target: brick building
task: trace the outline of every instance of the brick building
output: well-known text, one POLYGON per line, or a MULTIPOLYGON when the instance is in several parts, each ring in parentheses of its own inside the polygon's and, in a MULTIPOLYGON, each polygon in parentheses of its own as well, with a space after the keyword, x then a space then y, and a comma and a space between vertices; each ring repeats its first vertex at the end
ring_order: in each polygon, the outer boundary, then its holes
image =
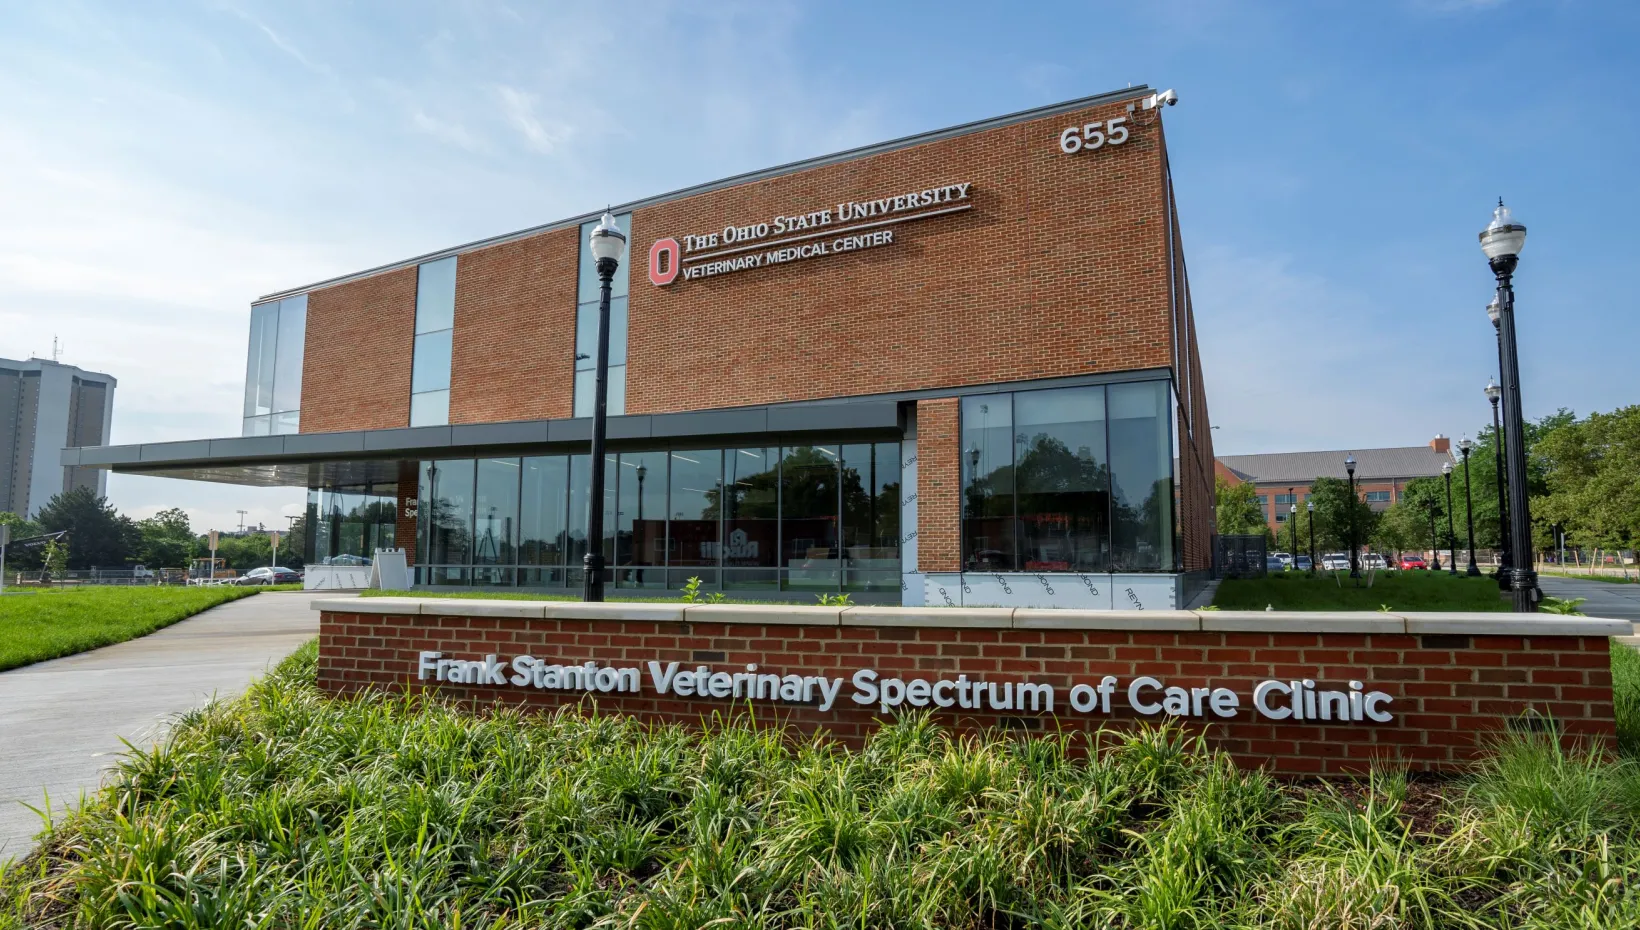
POLYGON ((610 213, 630 238, 611 297, 608 481, 603 502, 590 501, 588 477, 599 285, 586 241, 599 216, 582 215, 270 295, 253 303, 242 437, 65 451, 65 465, 309 490, 310 564, 356 564, 384 546, 406 549, 418 586, 577 588, 590 506, 602 506, 611 591, 676 590, 692 577, 741 597, 850 592, 858 602, 1097 607, 1180 604, 1209 566, 1213 492, 1211 435, 1162 119, 1143 86, 918 135, 700 185, 616 207, 610 213))
POLYGON ((1399 500, 1406 484, 1416 477, 1441 477, 1443 465, 1454 462, 1449 438, 1438 434, 1427 445, 1373 449, 1261 454, 1219 457, 1215 463, 1217 475, 1231 484, 1252 482, 1271 530, 1279 536, 1295 504, 1302 509, 1309 498, 1310 485, 1319 477, 1346 479, 1345 457, 1352 455, 1357 459, 1355 477, 1358 492, 1374 511, 1383 511, 1399 500))

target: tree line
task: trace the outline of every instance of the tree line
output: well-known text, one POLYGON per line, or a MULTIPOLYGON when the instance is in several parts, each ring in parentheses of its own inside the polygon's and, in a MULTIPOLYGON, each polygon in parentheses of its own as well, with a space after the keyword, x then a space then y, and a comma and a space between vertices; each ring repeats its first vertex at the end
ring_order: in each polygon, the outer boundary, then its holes
MULTIPOLYGON (((70 570, 121 569, 140 564, 150 569, 187 567, 192 559, 209 557, 208 535, 196 533, 186 512, 178 507, 164 510, 149 518, 136 520, 121 513, 103 497, 86 488, 78 488, 53 496, 31 521, 9 512, 0 512, 0 524, 10 525, 13 541, 66 530, 66 558, 59 555, 60 567, 70 570)), ((242 571, 275 563, 289 567, 302 567, 306 532, 305 517, 298 517, 288 532, 280 531, 279 549, 275 560, 266 531, 238 536, 221 535, 216 554, 229 567, 242 571)), ((8 549, 7 569, 36 570, 46 567, 46 546, 8 549)))
MULTIPOLYGON (((1525 424, 1528 492, 1535 550, 1546 551, 1556 547, 1555 526, 1563 529, 1569 547, 1630 550, 1640 541, 1640 404, 1579 419, 1566 408, 1525 424)), ((1490 423, 1483 426, 1470 453, 1466 478, 1462 455, 1455 456, 1449 509, 1445 477, 1422 477, 1406 482, 1397 501, 1379 513, 1358 498, 1351 507, 1347 480, 1317 477, 1311 488, 1317 551, 1346 549, 1352 509, 1359 543, 1383 551, 1467 549, 1467 516, 1473 513, 1476 549, 1499 549, 1503 530, 1498 501, 1497 437, 1490 423), (1454 540, 1448 538, 1449 517, 1454 540)), ((1273 549, 1289 549, 1291 524, 1282 524, 1279 539, 1271 532, 1253 484, 1228 485, 1221 477, 1217 484, 1217 516, 1220 535, 1266 535, 1273 549)), ((1298 547, 1307 553, 1310 513, 1301 503, 1297 516, 1298 547)))

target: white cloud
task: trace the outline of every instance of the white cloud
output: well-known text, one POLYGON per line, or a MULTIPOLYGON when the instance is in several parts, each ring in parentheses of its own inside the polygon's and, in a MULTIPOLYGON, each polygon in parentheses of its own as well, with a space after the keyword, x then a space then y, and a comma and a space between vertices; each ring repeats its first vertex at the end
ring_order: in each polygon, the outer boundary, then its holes
POLYGON ((419 131, 440 140, 471 152, 484 152, 489 148, 482 140, 459 123, 447 122, 431 116, 421 109, 415 109, 411 115, 412 125, 419 131))
POLYGON ((530 147, 538 152, 552 154, 573 134, 573 128, 565 124, 545 121, 536 114, 536 97, 517 88, 499 84, 496 89, 501 99, 502 108, 507 120, 525 139, 530 147))

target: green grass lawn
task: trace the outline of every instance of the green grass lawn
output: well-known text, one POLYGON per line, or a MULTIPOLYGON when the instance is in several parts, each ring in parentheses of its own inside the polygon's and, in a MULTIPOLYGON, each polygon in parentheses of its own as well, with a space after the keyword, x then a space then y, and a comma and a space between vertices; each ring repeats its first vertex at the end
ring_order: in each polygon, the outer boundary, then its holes
POLYGON ((1370 588, 1365 576, 1358 585, 1346 576, 1336 577, 1331 573, 1319 573, 1313 577, 1303 572, 1274 573, 1262 579, 1224 579, 1214 596, 1214 606, 1228 610, 1263 610, 1272 605, 1275 610, 1377 610, 1386 605, 1392 610, 1419 611, 1506 611, 1511 608, 1492 579, 1449 575, 1427 571, 1378 572, 1370 588))
POLYGON ((1540 736, 1517 735, 1458 781, 1408 780, 1387 772, 1359 784, 1282 783, 1236 766, 1174 728, 1105 734, 1106 751, 1087 758, 1056 738, 958 738, 916 715, 880 729, 860 752, 729 725, 703 733, 578 712, 476 714, 430 697, 403 694, 331 699, 313 687, 315 651, 310 644, 240 700, 215 704, 181 718, 164 746, 126 756, 101 792, 51 829, 32 858, 0 869, 0 930, 42 927, 607 928, 1091 928, 1345 930, 1408 928, 1614 928, 1640 925, 1640 765, 1563 751, 1540 736))
POLYGON ((256 587, 172 587, 87 586, 71 588, 38 590, 0 595, 0 671, 129 640, 152 632, 211 607, 259 592, 256 587))

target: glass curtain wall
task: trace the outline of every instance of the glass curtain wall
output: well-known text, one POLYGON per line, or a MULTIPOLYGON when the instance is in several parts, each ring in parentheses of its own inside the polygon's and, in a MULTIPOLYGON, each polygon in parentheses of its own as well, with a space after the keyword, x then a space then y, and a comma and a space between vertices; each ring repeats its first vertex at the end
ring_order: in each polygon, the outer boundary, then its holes
POLYGON ((241 435, 252 436, 292 434, 298 431, 307 302, 306 294, 252 306, 241 435))
MULTIPOLYGON (((900 444, 886 442, 757 448, 637 451, 608 454, 604 545, 613 585, 624 588, 678 588, 696 576, 709 588, 833 591, 896 591, 900 583, 900 444)), ((582 583, 590 471, 588 455, 427 461, 421 464, 419 584, 574 588, 582 583)))
POLYGON ((457 257, 450 257, 424 263, 418 267, 418 277, 409 425, 413 426, 442 425, 448 423, 451 373, 452 345, 457 268, 457 257))
POLYGON ((394 548, 397 484, 362 485, 309 488, 305 561, 313 564, 370 565, 377 548, 394 548))
POLYGON ((1176 530, 1172 444, 1171 388, 1165 380, 965 397, 961 406, 963 490, 962 539, 966 571, 1076 572, 1177 571, 1176 530))

